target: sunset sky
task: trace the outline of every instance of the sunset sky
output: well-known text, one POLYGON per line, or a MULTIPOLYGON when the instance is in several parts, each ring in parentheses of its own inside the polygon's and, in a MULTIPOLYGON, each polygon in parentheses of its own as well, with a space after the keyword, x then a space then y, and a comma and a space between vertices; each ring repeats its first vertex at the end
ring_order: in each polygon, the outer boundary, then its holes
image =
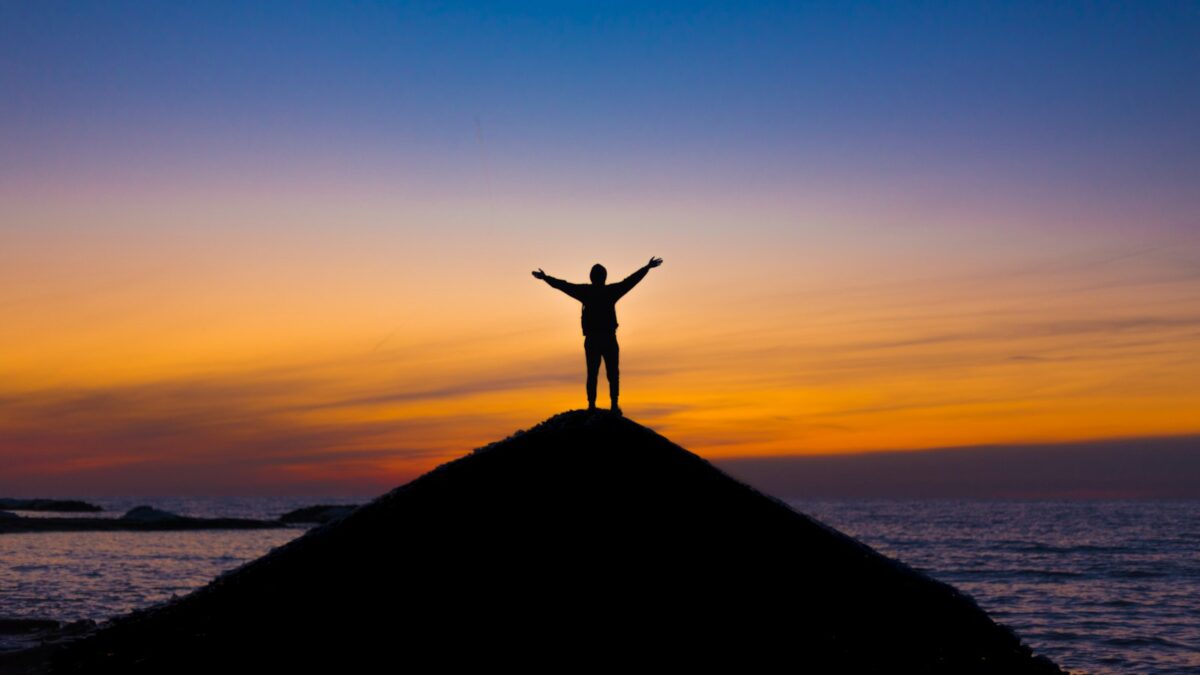
POLYGON ((377 494, 463 453, 586 402, 578 303, 530 276, 533 269, 581 283, 596 261, 617 281, 658 255, 666 261, 618 304, 624 413, 709 460, 1094 441, 1200 434, 1200 5, 1193 3, 437 3, 1 2, 0 19, 0 497, 112 494, 377 494))

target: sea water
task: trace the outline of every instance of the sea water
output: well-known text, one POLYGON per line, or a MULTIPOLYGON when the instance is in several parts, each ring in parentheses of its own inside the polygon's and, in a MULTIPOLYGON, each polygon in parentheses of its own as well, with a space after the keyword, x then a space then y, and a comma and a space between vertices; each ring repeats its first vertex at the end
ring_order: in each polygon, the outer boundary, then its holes
MULTIPOLYGON (((68 622, 85 618, 97 621, 188 593, 210 581, 218 575, 263 555, 305 533, 309 526, 296 525, 282 528, 235 530, 66 532, 0 534, 0 618, 45 618, 68 622)), ((25 517, 63 517, 116 518, 137 505, 148 505, 185 516, 274 519, 295 508, 317 504, 361 503, 369 500, 338 497, 229 497, 211 498, 115 497, 84 500, 104 508, 100 513, 64 513, 13 511, 25 517)))
MULTIPOLYGON (((1200 502, 1066 501, 840 500, 836 501, 790 501, 792 506, 972 596, 995 620, 1012 628, 1030 647, 1075 673, 1200 673, 1200 502)), ((306 532, 304 526, 279 529, 148 532, 31 533, 0 535, 0 617, 101 620, 183 594, 207 583, 216 575, 258 557, 306 532)), ((140 503, 190 516, 274 518, 291 509, 317 503, 351 503, 365 500, 340 497, 264 498, 128 498, 92 499, 107 510, 93 517, 113 517, 140 503)))
POLYGON ((1200 502, 1092 501, 1035 502, 1027 501, 791 501, 792 506, 972 596, 996 621, 1013 628, 1027 645, 1074 673, 1200 673, 1200 502))

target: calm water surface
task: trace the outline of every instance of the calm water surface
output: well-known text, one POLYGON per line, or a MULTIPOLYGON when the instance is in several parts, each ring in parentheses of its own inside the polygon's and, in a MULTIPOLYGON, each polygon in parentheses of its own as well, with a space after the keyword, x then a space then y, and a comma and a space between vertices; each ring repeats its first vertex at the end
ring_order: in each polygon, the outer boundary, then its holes
POLYGON ((1200 502, 1160 502, 862 501, 791 501, 795 508, 860 539, 880 552, 900 560, 970 594, 996 620, 1013 628, 1028 645, 1071 671, 1082 673, 1200 673, 1200 502))
MULTIPOLYGON (((221 573, 256 558, 308 531, 306 526, 275 529, 162 532, 69 532, 0 534, 0 617, 47 618, 68 621, 80 619, 100 620, 181 595, 205 584, 221 573)), ((16 511, 25 516, 118 517, 129 509, 142 503, 183 515, 209 517, 276 518, 294 508, 319 503, 360 503, 369 500, 339 497, 291 498, 188 498, 124 497, 85 500, 105 508, 104 512, 92 514, 64 514, 16 511)))

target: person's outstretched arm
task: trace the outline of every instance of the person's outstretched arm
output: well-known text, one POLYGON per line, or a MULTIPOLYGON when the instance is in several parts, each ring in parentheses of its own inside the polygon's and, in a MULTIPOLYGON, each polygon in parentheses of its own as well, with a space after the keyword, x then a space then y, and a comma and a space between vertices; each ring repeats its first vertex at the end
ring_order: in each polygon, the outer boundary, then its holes
POLYGON ((651 268, 659 266, 663 262, 661 258, 654 258, 653 256, 647 264, 633 273, 623 280, 617 283, 612 285, 614 295, 613 297, 614 301, 620 298, 642 280, 651 268))
POLYGON ((570 283, 560 279, 555 278, 545 273, 540 269, 531 273, 536 278, 541 279, 551 286, 578 300, 583 301, 582 289, 582 285, 570 283))

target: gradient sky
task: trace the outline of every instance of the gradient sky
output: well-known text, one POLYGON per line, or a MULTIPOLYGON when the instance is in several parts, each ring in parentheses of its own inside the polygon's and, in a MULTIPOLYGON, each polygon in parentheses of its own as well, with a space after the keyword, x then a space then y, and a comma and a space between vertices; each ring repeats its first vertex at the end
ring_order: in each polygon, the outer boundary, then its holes
POLYGON ((495 3, 77 3, 0 1, 0 495, 381 492, 464 452, 585 402, 578 304, 529 276, 533 268, 579 282, 597 260, 619 279, 657 255, 666 261, 618 305, 625 413, 702 456, 716 460, 948 447, 1046 444, 1200 433, 1200 5, 1193 3, 495 3))

